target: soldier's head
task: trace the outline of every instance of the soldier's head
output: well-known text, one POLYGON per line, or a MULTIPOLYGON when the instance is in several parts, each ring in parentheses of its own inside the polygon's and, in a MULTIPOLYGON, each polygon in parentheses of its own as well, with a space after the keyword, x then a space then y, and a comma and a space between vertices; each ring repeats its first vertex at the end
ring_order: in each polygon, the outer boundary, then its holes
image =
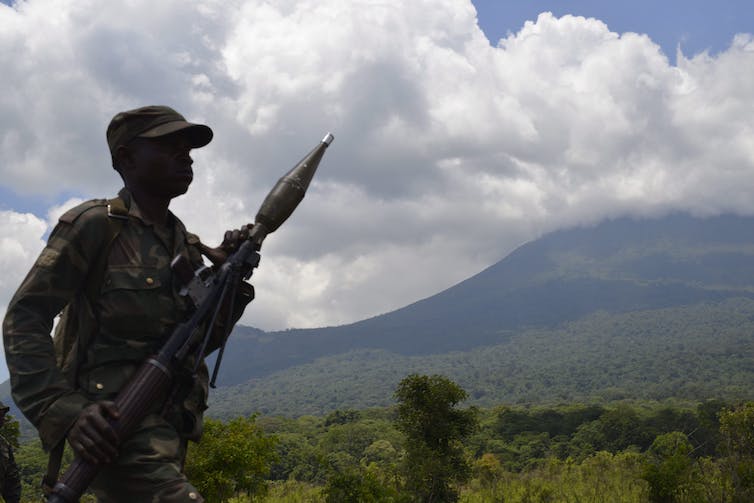
POLYGON ((148 106, 122 112, 115 115, 108 126, 106 136, 112 159, 113 166, 120 174, 127 186, 136 186, 154 191, 164 196, 173 197, 185 193, 193 177, 191 168, 192 160, 189 153, 192 148, 203 147, 211 141, 213 133, 209 126, 189 122, 180 114, 171 108, 164 106, 148 106))

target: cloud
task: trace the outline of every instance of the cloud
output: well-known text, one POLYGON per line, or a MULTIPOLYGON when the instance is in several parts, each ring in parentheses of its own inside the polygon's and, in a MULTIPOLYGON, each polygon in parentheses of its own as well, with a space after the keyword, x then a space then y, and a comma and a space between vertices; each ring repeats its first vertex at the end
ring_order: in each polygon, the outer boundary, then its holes
MULTIPOLYGON (((754 89, 748 76, 754 72, 754 43, 750 35, 740 35, 721 54, 682 58, 673 66, 648 36, 614 33, 600 20, 544 13, 492 47, 478 27, 472 3, 455 0, 326 1, 132 2, 104 6, 96 1, 32 0, 0 9, 0 60, 7 84, 0 100, 0 178, 5 186, 31 197, 110 197, 120 186, 110 166, 103 134, 108 120, 119 110, 151 103, 172 104, 191 120, 206 121, 216 133, 210 146, 194 152, 196 179, 188 195, 175 201, 174 211, 211 245, 219 241, 224 229, 251 221, 267 190, 329 130, 336 136, 300 209, 265 244, 261 265, 254 278, 258 296, 242 322, 269 329, 340 324, 389 311, 444 289, 495 262, 520 244, 553 229, 593 223, 617 215, 656 215, 677 209, 705 215, 723 212, 754 213, 750 184, 754 170, 754 89)), ((19 270, 41 249, 44 230, 37 227, 31 239, 15 242, 19 270)), ((5 304, 12 291, 9 278, 0 293, 5 304)), ((6 218, 34 218, 11 213, 6 218)))
MULTIPOLYGON (((29 213, 18 213, 11 211, 0 211, 0 270, 4 272, 0 276, 0 314, 4 315, 13 293, 20 284, 44 245, 42 236, 48 226, 44 221, 29 213)), ((4 352, 0 355, 0 359, 3 363, 0 373, 0 379, 5 379, 7 375, 4 364, 4 352)))

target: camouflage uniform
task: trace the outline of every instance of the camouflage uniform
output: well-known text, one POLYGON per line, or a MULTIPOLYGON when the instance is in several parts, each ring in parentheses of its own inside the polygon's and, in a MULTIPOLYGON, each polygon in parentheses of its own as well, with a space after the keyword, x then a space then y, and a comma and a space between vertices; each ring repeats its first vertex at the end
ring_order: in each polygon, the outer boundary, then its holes
POLYGON ((21 495, 21 486, 19 470, 15 461, 10 443, 0 435, 0 493, 6 503, 19 503, 21 495))
MULTIPOLYGON (((186 319, 190 309, 187 299, 178 295, 178 288, 169 265, 174 256, 181 253, 194 265, 202 263, 197 237, 187 232, 181 221, 170 213, 167 229, 146 223, 127 189, 118 194, 128 209, 127 219, 109 249, 103 281, 93 306, 89 306, 83 293, 87 276, 97 263, 110 222, 105 200, 93 200, 82 204, 64 214, 49 238, 48 243, 11 301, 3 325, 6 356, 11 378, 12 396, 25 415, 37 428, 45 449, 50 449, 63 439, 83 408, 96 401, 113 398, 144 359, 155 352, 178 323, 186 319), (50 334, 53 319, 63 307, 74 299, 78 302, 77 320, 80 335, 96 327, 73 376, 65 376, 57 366, 50 334)), ((133 436, 120 445, 120 458, 103 468, 92 486, 100 501, 203 501, 196 490, 188 482, 182 472, 187 440, 199 440, 202 428, 202 412, 206 409, 207 369, 202 363, 197 379, 186 374, 169 404, 156 403, 152 412, 139 426, 133 436)))

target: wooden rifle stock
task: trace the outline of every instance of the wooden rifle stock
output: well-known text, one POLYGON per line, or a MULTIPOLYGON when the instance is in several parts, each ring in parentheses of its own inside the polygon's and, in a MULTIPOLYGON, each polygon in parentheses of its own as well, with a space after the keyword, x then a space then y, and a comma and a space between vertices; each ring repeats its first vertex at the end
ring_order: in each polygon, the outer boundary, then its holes
MULTIPOLYGON (((120 419, 112 420, 111 424, 119 439, 128 438, 134 429, 153 407, 155 403, 159 403, 166 398, 172 386, 172 375, 166 366, 152 358, 144 363, 114 401, 120 413, 120 419)), ((60 480, 56 484, 47 502, 69 503, 78 501, 80 497, 95 477, 100 467, 78 457, 73 461, 60 480)))

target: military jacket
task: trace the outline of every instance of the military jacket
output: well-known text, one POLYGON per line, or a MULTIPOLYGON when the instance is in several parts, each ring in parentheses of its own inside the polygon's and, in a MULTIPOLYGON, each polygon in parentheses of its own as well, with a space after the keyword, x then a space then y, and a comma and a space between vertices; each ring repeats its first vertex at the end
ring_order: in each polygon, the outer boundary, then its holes
MULTIPOLYGON (((187 232, 180 220, 171 213, 166 228, 147 223, 127 190, 118 193, 128 209, 121 228, 108 250, 104 275, 92 305, 87 309, 77 311, 82 326, 94 324, 97 330, 87 344, 74 381, 66 378, 58 368, 50 334, 54 317, 71 301, 81 297, 87 278, 105 247, 104 238, 111 223, 106 200, 94 200, 81 204, 64 214, 51 234, 46 246, 9 304, 3 326, 6 356, 11 378, 12 397, 24 414, 37 428, 45 448, 50 448, 63 439, 83 408, 97 400, 113 398, 145 358, 155 353, 177 325, 189 316, 191 308, 187 299, 178 294, 180 288, 170 268, 170 261, 178 254, 184 255, 194 266, 202 263, 197 237, 187 232)), ((162 411, 185 438, 196 439, 201 435, 202 413, 206 408, 207 371, 202 362, 198 377, 184 376, 181 392, 175 394, 173 408, 162 411)))

